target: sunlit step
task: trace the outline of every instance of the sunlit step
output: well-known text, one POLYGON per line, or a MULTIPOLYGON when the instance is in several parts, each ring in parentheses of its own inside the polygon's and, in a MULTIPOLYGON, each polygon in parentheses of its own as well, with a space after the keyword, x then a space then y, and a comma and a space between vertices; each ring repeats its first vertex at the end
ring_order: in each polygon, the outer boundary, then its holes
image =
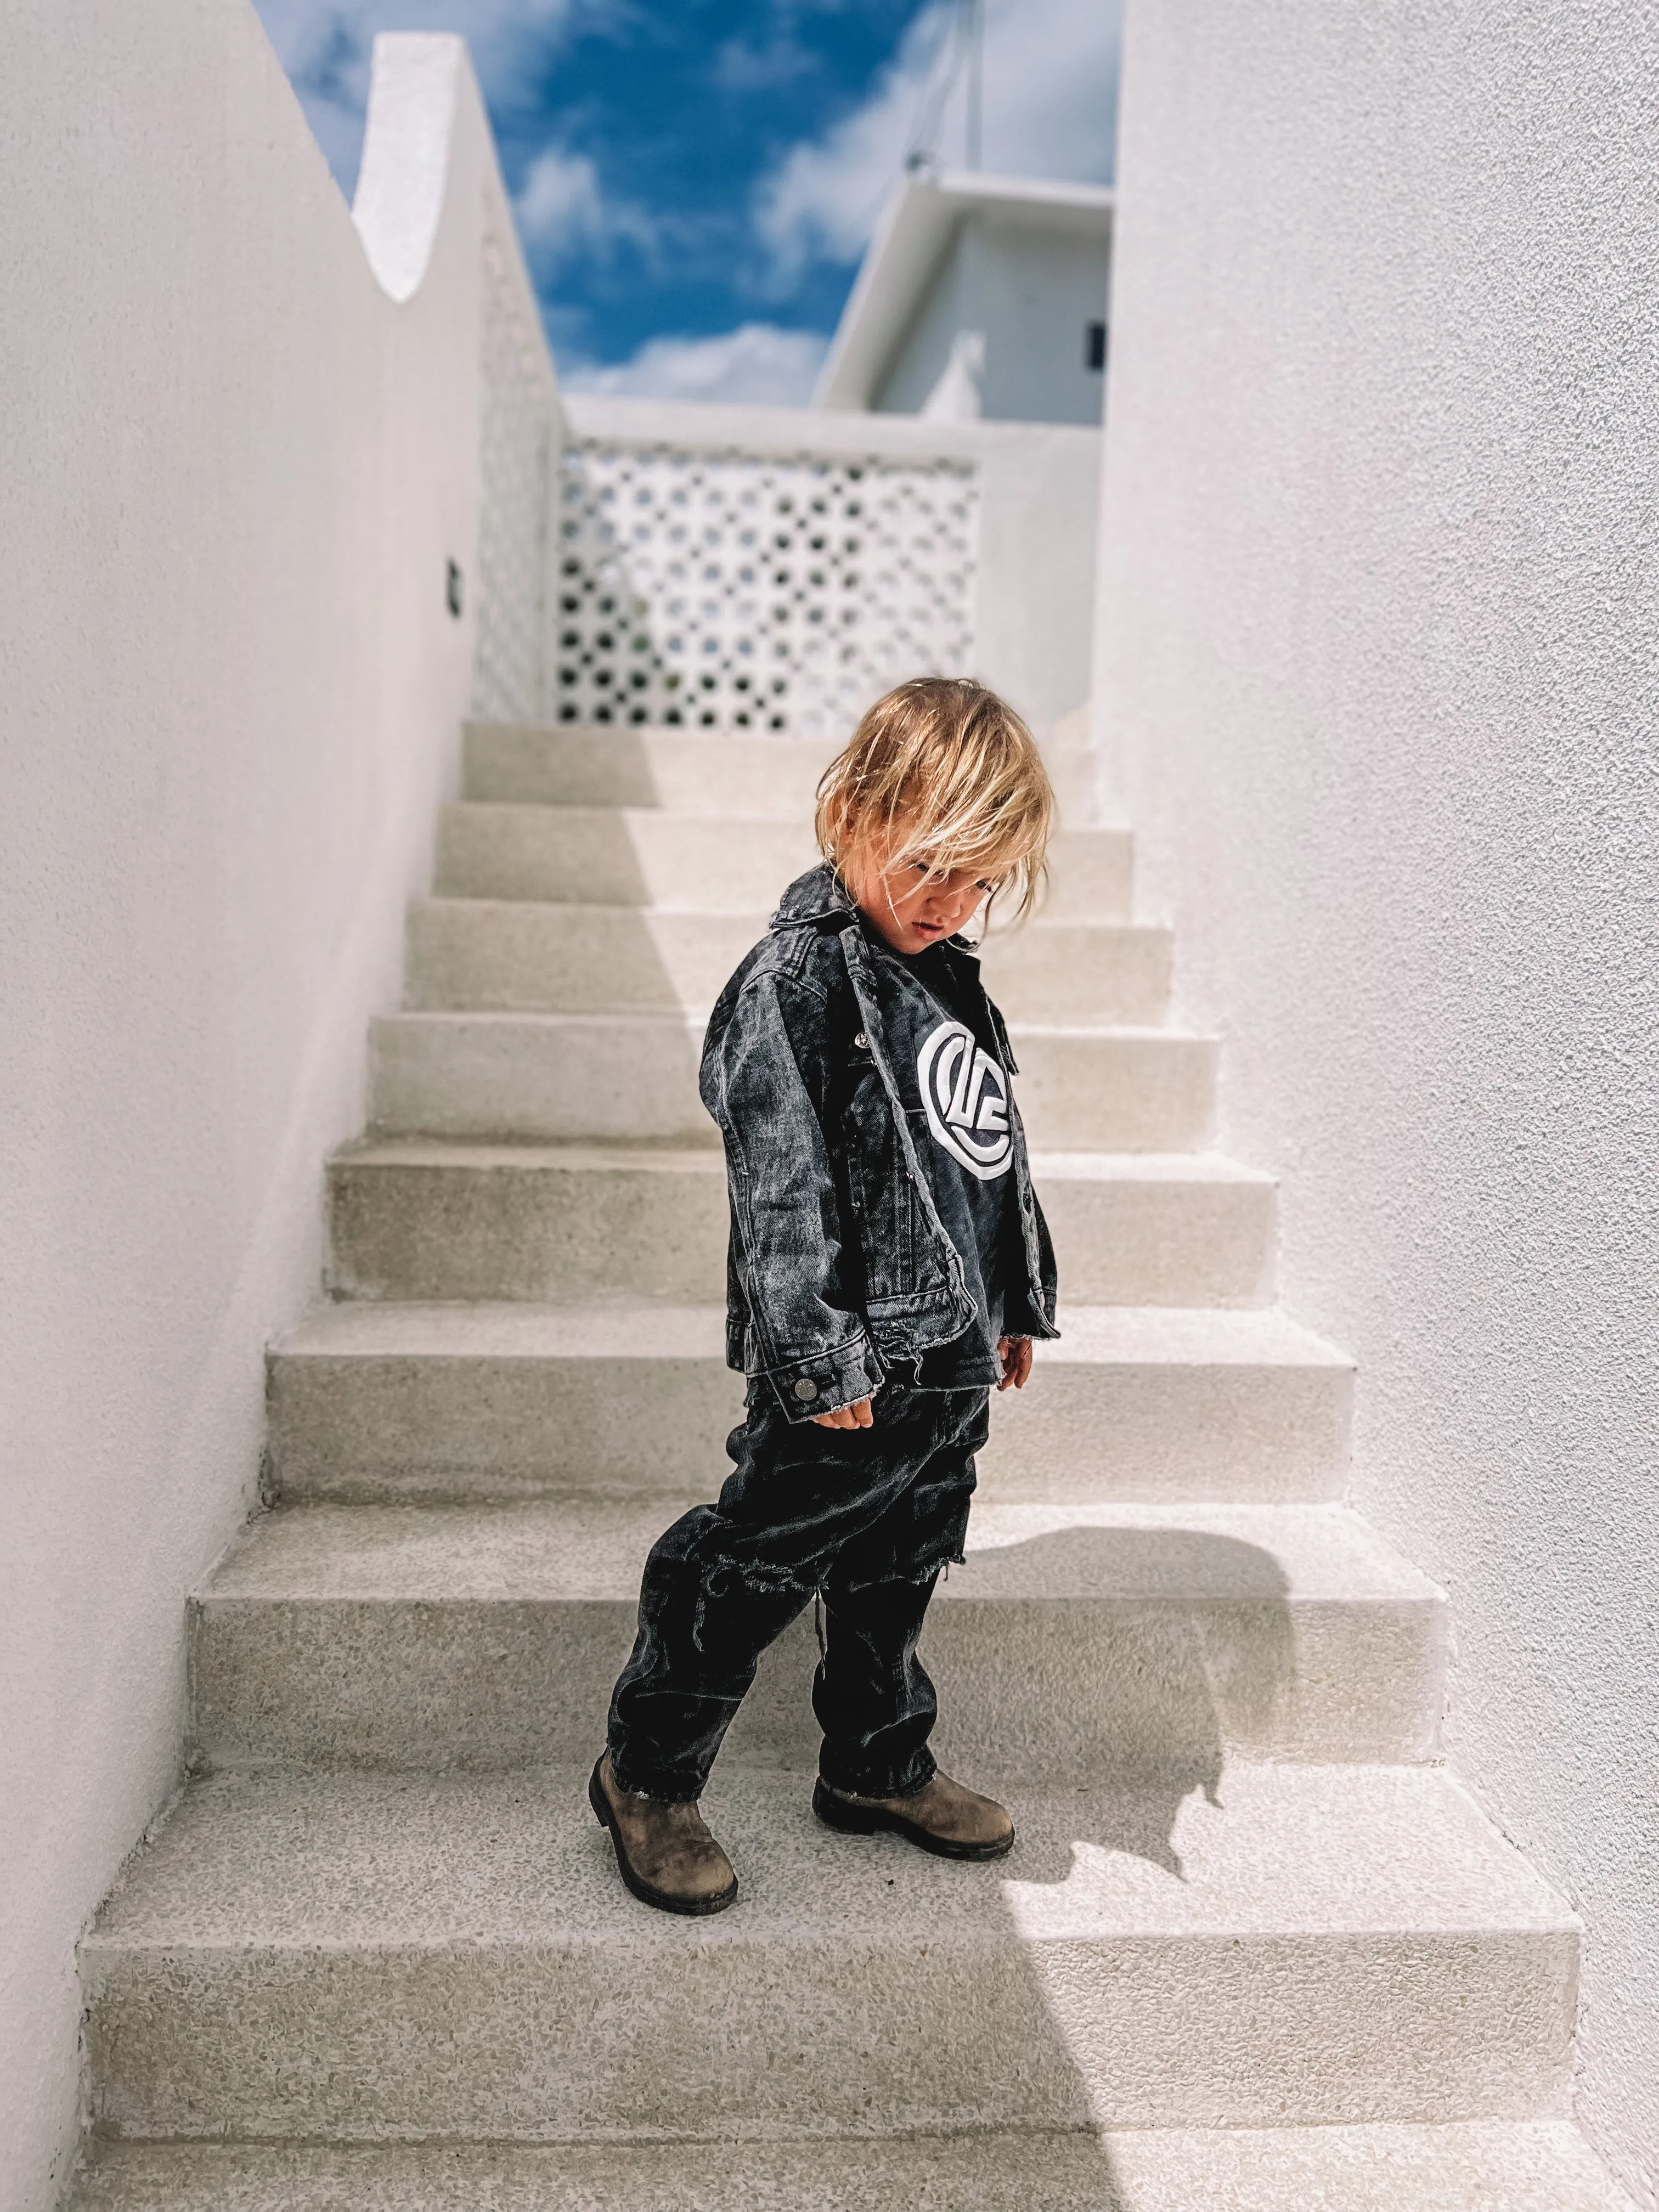
POLYGON ((586 1765, 493 1776, 218 1774, 192 1786, 82 1944, 86 2046, 103 2130, 141 2138, 611 2140, 736 2137, 1183 2124, 1222 2127, 1559 2115, 1569 2088, 1578 1938, 1571 1915, 1443 1769, 1234 1765, 1213 1802, 1180 1774, 1154 1783, 1009 1794, 1020 1838, 1010 1858, 982 1868, 933 1860, 896 1838, 848 1838, 813 1822, 805 1775, 719 1766, 703 1806, 744 1885, 736 1910, 694 1925, 642 1909, 623 1888, 586 1797, 586 1765))
MULTIPOLYGON (((330 1164, 331 1285, 340 1296, 392 1299, 565 1301, 617 1292, 686 1304, 724 1297, 728 1209, 724 1159, 707 1147, 487 1145, 406 1139, 349 1147, 330 1164)), ((1080 1304, 1259 1306, 1271 1297, 1276 1194, 1271 1180, 1211 1155, 1037 1154, 1033 1166, 1054 1242, 1064 1296, 1080 1304)))
MULTIPOLYGON (((445 808, 440 823, 434 890, 441 896, 770 912, 790 881, 819 860, 809 823, 804 819, 682 814, 650 807, 566 806, 465 802, 445 808)), ((1043 911, 1052 920, 1119 921, 1128 920, 1133 849, 1127 831, 1101 828, 1062 831, 1049 849, 1054 889, 1043 911)))
MULTIPOLYGON (((725 1315, 720 1306, 676 1307, 619 1299, 580 1306, 337 1303, 320 1305, 270 1352, 270 1447, 273 1478, 284 1495, 346 1500, 510 1498, 572 1491, 699 1495, 725 1475, 725 1438, 742 1414, 743 1380, 725 1366, 725 1315)), ((1318 1501, 1339 1495, 1346 1474, 1353 1370, 1346 1357, 1276 1313, 1061 1307, 1062 1340, 1040 1346, 1031 1386, 994 1399, 991 1441, 980 1462, 987 1497, 1049 1501, 1318 1501)))
MULTIPOLYGON (((714 1144, 717 1133, 699 1097, 698 1079, 704 1024, 677 1014, 584 1015, 410 1012, 380 1018, 371 1030, 371 1123, 374 1133, 553 1142, 582 1139, 714 1144)), ((1216 1048, 1213 1040, 1166 1030, 1018 1025, 1010 1033, 1019 1070, 1015 1091, 1030 1143, 1038 1149, 1171 1152, 1197 1150, 1206 1143, 1213 1121, 1216 1048)))
MULTIPOLYGON (((1446 1634, 1442 1595, 1352 1513, 1340 1506, 1173 1508, 1019 1505, 977 1500, 966 1556, 938 1587, 921 1650, 940 1696, 936 1747, 949 1767, 984 1778, 1087 1784, 1108 1774, 1182 1774, 1192 1786, 1219 1787, 1224 1759, 1406 1761, 1432 1756, 1437 1741, 1446 1634)), ((191 1605, 193 1728, 198 1753, 213 1766, 280 1764, 475 1770, 582 1760, 600 1736, 611 1686, 632 1645, 645 1555, 686 1501, 571 1498, 485 1506, 292 1506, 261 1518, 191 1605)), ((769 1654, 721 1752, 723 1760, 811 1769, 821 1742, 809 1695, 818 1650, 807 1612, 769 1654)))
MULTIPOLYGON (((586 1012, 708 1012, 744 956, 767 934, 767 912, 720 913, 700 909, 468 897, 417 901, 409 913, 406 1003, 413 1010, 586 1012)), ((1167 930, 1121 924, 1040 922, 993 935, 983 950, 984 981, 1011 1020, 1155 1024, 1165 1014, 1170 988, 1170 939, 1167 930)))

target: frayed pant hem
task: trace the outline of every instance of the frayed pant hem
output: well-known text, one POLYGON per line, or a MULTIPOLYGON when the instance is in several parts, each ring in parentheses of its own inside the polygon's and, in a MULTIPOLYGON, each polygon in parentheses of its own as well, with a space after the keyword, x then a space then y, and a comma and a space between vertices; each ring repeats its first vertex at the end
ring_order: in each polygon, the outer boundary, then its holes
POLYGON ((611 1777, 617 1786, 623 1793, 659 1804, 688 1804, 698 1802, 705 1784, 700 1782, 693 1788, 642 1784, 635 1780, 626 1768, 619 1765, 613 1751, 610 1755, 611 1777))
POLYGON ((938 1772, 937 1762, 930 1755, 895 1779, 864 1775, 854 1780, 842 1779, 820 1762, 819 1778, 828 1789, 838 1796, 867 1801, 902 1799, 920 1794, 938 1772))

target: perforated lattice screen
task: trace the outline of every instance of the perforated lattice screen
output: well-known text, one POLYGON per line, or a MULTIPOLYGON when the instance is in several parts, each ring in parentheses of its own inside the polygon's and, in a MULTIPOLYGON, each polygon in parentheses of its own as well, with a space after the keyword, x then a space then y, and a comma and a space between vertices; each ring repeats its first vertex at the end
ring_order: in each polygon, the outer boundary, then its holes
POLYGON ((487 235, 484 246, 485 296, 483 335, 479 533, 475 592, 477 619, 471 711, 482 720, 534 722, 546 711, 543 678, 545 661, 550 448, 551 439, 551 388, 544 366, 542 335, 524 313, 499 240, 487 235))
POLYGON ((587 441, 568 446, 562 461, 555 711, 562 720, 752 726, 819 736, 843 732, 881 691, 915 673, 966 672, 973 655, 972 606, 978 500, 975 474, 969 463, 798 456, 781 459, 587 441))

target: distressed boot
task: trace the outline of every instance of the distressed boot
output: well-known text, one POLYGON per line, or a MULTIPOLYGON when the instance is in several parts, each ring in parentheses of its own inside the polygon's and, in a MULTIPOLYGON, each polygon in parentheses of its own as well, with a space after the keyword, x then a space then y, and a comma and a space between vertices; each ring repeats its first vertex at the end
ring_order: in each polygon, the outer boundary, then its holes
POLYGON ((920 1790, 906 1796, 866 1798, 836 1790, 820 1778, 814 1786, 813 1809, 821 1822, 842 1832, 867 1833, 891 1830, 932 1854, 957 1859, 981 1861, 1000 1857, 1012 1847, 1016 1834, 1011 1816, 1000 1804, 937 1772, 920 1790))
POLYGON ((589 1783, 589 1800, 597 1819, 610 1832, 620 1873, 628 1888, 640 1900, 659 1910, 690 1916, 710 1915, 734 1902, 739 1884, 728 1858, 703 1821, 695 1802, 661 1802, 621 1789, 615 1779, 607 1752, 597 1761, 589 1783))

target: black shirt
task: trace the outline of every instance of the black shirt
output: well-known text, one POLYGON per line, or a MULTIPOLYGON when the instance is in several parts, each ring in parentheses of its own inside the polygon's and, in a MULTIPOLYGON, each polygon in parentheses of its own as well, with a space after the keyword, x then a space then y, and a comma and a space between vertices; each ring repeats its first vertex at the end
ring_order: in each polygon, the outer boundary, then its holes
POLYGON ((961 1259, 977 1321, 963 1336, 918 1362, 916 1387, 934 1389, 971 1387, 1000 1379, 996 1348, 1002 1333, 1006 1290, 1011 1270, 1010 1240, 1018 1237, 1008 1083, 974 963, 943 941, 912 957, 896 952, 866 921, 878 972, 894 981, 882 994, 894 1075, 909 1121, 917 1154, 945 1228, 961 1259))

